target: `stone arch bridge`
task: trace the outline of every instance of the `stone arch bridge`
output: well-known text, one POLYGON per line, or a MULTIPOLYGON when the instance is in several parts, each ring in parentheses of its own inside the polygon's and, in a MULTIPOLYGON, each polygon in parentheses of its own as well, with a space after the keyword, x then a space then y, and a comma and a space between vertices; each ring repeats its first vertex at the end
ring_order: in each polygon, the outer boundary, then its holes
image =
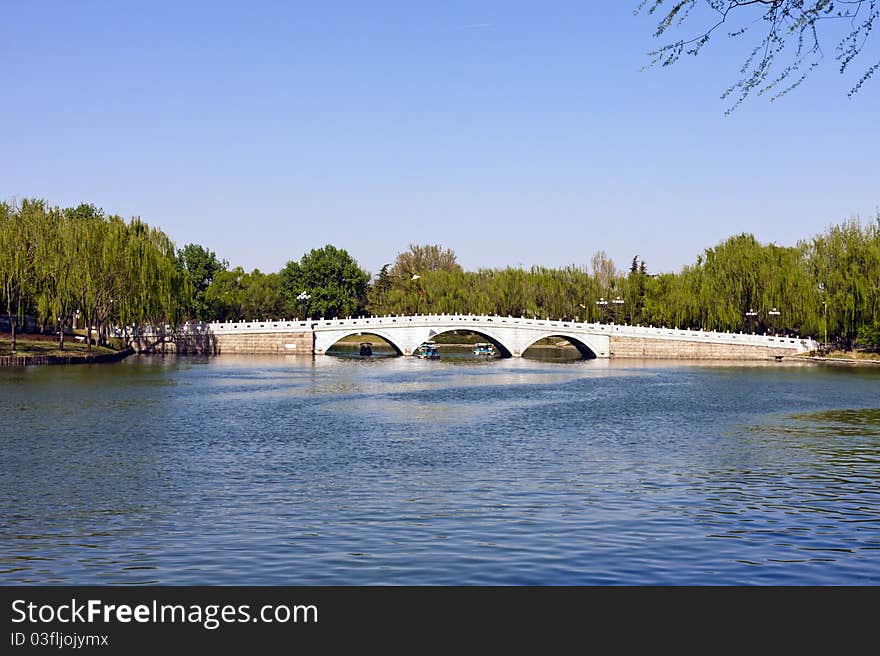
POLYGON ((480 315, 416 315, 312 320, 273 320, 185 325, 176 333, 174 350, 181 352, 205 352, 206 344, 213 353, 287 353, 324 355, 338 340, 351 335, 376 335, 390 343, 400 355, 412 355, 421 343, 450 330, 470 330, 482 336, 496 347, 503 356, 520 357, 530 345, 547 337, 560 337, 569 341, 587 358, 627 357, 632 358, 731 359, 775 359, 816 350, 819 346, 814 340, 779 336, 592 323, 480 315))

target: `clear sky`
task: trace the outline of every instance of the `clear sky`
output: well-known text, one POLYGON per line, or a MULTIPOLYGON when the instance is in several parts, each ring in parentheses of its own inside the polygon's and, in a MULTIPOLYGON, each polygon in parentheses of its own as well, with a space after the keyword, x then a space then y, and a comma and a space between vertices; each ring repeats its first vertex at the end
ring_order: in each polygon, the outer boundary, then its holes
POLYGON ((880 78, 849 100, 846 94, 857 75, 879 58, 877 38, 848 77, 837 74, 833 39, 825 43, 825 62, 799 90, 773 103, 755 96, 728 118, 720 94, 734 80, 750 45, 718 37, 701 55, 666 69, 643 70, 656 19, 632 15, 635 0, 548 3, 468 0, 460 2, 24 2, 0 0, 0 198, 38 196, 60 206, 89 202, 127 217, 137 215, 166 231, 178 245, 201 242, 234 265, 271 271, 327 242, 346 249, 372 274, 411 243, 440 243, 455 250, 465 268, 584 264, 601 248, 623 269, 637 253, 653 271, 675 270, 732 233, 752 232, 762 241, 790 245, 852 215, 873 218, 880 203, 880 78))

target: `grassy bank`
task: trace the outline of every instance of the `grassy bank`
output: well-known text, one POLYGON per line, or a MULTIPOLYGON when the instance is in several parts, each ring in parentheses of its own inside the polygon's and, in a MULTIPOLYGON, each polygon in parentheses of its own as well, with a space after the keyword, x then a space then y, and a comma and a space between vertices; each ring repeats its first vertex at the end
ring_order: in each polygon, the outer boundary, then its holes
POLYGON ((57 339, 48 340, 44 339, 34 339, 29 336, 16 339, 16 351, 12 353, 11 341, 6 335, 7 339, 0 339, 0 356, 38 357, 45 356, 84 357, 98 355, 115 354, 117 350, 93 345, 91 352, 86 345, 73 339, 65 339, 64 350, 59 350, 57 339))
POLYGON ((869 364, 880 365, 880 352, 858 349, 849 351, 835 350, 822 355, 814 355, 810 357, 811 360, 857 364, 869 364))

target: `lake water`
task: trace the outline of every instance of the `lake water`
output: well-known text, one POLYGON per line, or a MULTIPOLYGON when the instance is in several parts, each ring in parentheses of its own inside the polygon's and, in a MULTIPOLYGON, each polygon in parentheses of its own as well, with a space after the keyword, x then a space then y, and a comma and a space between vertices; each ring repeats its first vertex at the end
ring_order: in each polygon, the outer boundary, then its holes
POLYGON ((0 369, 0 583, 7 584, 855 584, 880 583, 880 369, 801 364, 713 365, 650 362, 422 361, 411 358, 264 357, 169 358, 137 356, 113 365, 0 369))

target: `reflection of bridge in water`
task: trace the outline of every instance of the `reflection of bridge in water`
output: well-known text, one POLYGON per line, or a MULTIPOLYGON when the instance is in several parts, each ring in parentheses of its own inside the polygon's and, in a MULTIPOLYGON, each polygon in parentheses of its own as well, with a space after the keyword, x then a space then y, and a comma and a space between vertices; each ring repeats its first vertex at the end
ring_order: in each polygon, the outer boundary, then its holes
POLYGON ((309 320, 274 320, 201 324, 183 330, 177 338, 177 350, 184 353, 188 334, 201 337, 210 335, 216 353, 285 353, 324 354, 341 339, 354 335, 375 335, 388 342, 400 355, 412 355, 420 344, 446 332, 457 330, 472 331, 494 345, 503 356, 520 357, 532 344, 549 337, 559 337, 571 342, 585 358, 629 357, 642 358, 753 359, 779 358, 815 350, 818 346, 814 340, 780 336, 589 323, 480 315, 417 315, 309 320))

